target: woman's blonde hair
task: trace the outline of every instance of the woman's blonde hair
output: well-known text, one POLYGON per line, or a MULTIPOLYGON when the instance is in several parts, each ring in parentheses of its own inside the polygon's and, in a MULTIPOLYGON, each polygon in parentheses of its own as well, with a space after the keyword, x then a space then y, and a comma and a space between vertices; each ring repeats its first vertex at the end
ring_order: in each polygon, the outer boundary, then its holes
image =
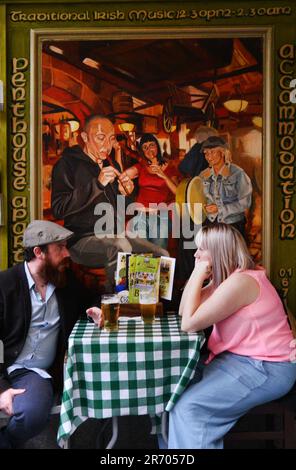
POLYGON ((198 248, 209 251, 212 259, 213 284, 216 288, 237 269, 242 270, 251 269, 255 269, 256 266, 249 253, 245 241, 239 231, 229 224, 218 224, 213 226, 205 226, 200 229, 196 236, 196 243, 198 248))

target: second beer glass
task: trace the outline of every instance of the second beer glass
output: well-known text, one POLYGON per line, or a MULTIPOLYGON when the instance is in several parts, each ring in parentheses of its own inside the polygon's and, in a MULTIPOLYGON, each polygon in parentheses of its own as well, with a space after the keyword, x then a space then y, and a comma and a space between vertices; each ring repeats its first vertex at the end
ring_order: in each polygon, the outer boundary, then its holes
POLYGON ((150 287, 140 289, 139 294, 139 299, 142 321, 143 319, 144 323, 151 324, 154 322, 155 318, 157 303, 157 295, 156 290, 154 286, 148 286, 150 287))

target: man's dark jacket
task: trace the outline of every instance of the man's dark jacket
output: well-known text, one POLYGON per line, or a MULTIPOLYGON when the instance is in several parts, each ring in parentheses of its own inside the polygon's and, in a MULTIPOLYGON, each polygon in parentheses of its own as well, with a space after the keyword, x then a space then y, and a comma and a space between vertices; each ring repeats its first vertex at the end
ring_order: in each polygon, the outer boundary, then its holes
MULTIPOLYGON (((61 157, 54 166, 52 173, 52 198, 51 200, 52 212, 55 218, 64 220, 64 226, 68 229, 74 232, 75 236, 70 240, 70 244, 72 244, 82 237, 94 234, 94 227, 99 217, 94 214, 94 208, 99 203, 110 203, 114 211, 114 217, 116 220, 116 199, 118 192, 118 184, 117 180, 108 184, 104 187, 98 181, 98 177, 100 173, 100 167, 87 155, 83 151, 79 145, 64 149, 61 157)), ((109 160, 104 160, 103 166, 110 166, 109 160)), ((120 170, 116 162, 113 164, 120 170)))
POLYGON ((187 152, 184 158, 180 163, 178 168, 180 172, 186 176, 192 176, 190 177, 198 176, 204 169, 208 167, 208 163, 205 158, 204 154, 201 150, 202 144, 200 143, 195 143, 191 149, 187 152))
MULTIPOLYGON (((28 283, 24 267, 24 262, 0 273, 0 339, 4 345, 4 363, 0 363, 0 392, 10 387, 6 379, 6 369, 13 364, 20 353, 26 341, 31 319, 31 301, 28 283)), ((67 344, 68 337, 77 319, 81 316, 85 315, 85 309, 92 304, 93 299, 83 287, 75 278, 73 274, 69 271, 67 274, 68 278, 66 287, 55 289, 60 315, 60 330, 58 342, 56 358, 52 366, 48 372, 53 375, 55 388, 59 389, 61 386, 63 367, 63 359, 67 344)))

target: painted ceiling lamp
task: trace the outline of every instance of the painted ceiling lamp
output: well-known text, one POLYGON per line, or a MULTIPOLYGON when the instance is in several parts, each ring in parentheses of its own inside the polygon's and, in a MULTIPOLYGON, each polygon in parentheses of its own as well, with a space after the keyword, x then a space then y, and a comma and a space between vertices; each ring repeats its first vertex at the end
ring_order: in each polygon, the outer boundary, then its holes
POLYGON ((80 124, 78 120, 69 120, 68 122, 70 126, 71 132, 73 133, 79 130, 80 124))
POLYGON ((123 122, 118 125, 119 130, 122 132, 132 132, 134 130, 135 126, 133 123, 127 122, 123 122))
POLYGON ((247 108, 249 103, 248 102, 244 97, 243 95, 239 84, 235 84, 234 87, 235 91, 224 101, 223 106, 229 111, 233 113, 239 113, 245 111, 247 108))
POLYGON ((262 116, 257 115, 252 118, 252 122, 254 125, 256 127, 261 129, 263 126, 263 121, 262 116))

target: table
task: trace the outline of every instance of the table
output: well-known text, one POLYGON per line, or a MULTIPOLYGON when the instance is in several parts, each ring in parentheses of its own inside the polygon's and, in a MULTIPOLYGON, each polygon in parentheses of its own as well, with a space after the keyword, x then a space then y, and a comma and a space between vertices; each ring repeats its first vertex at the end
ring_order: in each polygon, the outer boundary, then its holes
POLYGON ((144 324, 140 317, 127 318, 119 317, 119 331, 110 333, 100 329, 93 323, 83 320, 77 322, 68 340, 68 357, 66 365, 58 435, 58 444, 65 447, 70 436, 80 424, 88 418, 107 418, 128 415, 160 415, 165 411, 170 411, 193 376, 204 339, 203 332, 188 334, 180 330, 180 319, 176 314, 157 318, 152 325, 144 324))

